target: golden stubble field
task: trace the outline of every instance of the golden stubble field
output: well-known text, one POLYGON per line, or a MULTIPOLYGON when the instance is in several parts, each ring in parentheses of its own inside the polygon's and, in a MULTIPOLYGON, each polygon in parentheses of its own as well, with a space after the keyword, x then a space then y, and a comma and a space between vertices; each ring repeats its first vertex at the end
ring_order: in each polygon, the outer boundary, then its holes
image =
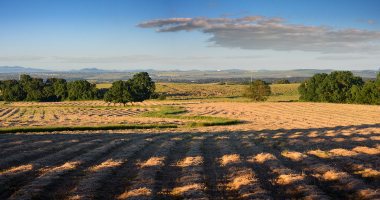
MULTIPOLYGON (((83 131, 40 133, 0 134, 0 199, 241 199, 380 199, 380 106, 313 103, 204 103, 198 102, 186 103, 147 101, 144 105, 153 104, 177 105, 187 109, 186 115, 196 115, 235 118, 243 122, 238 125, 168 129, 93 131, 83 131)), ((140 120, 137 115, 130 116, 128 113, 137 108, 108 109, 106 115, 99 116, 92 121, 104 120, 112 115, 140 120)), ((92 111, 88 108, 81 108, 74 112, 100 115, 99 111, 92 111)), ((73 112, 61 112, 58 118, 64 118, 73 112)), ((82 102, 81 105, 89 105, 97 102, 82 102)), ((3 117, 1 123, 2 127, 7 120, 3 117)), ((14 109, 22 109, 19 103, 14 109)), ((55 108, 44 106, 43 110, 55 108)), ((168 119, 154 119, 162 122, 168 119)), ((69 107, 59 107, 59 109, 69 109, 69 107)), ((137 112, 143 112, 142 108, 137 112)))

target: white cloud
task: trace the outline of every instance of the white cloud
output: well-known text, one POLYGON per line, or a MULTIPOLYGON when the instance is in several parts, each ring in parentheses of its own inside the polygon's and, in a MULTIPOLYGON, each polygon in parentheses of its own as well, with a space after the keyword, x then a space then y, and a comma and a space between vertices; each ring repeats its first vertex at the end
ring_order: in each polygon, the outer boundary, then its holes
POLYGON ((254 59, 267 57, 268 56, 256 55, 250 55, 246 56, 227 56, 223 58, 232 59, 254 59))
POLYGON ((279 17, 272 17, 256 15, 253 15, 235 19, 229 18, 204 18, 200 17, 194 18, 181 18, 159 19, 135 25, 138 27, 150 28, 157 27, 156 32, 168 32, 189 31, 198 30, 204 33, 212 35, 208 40, 212 47, 219 47, 249 49, 254 50, 262 50, 266 49, 280 51, 288 51, 295 50, 326 53, 372 53, 380 51, 380 46, 373 43, 380 41, 380 31, 374 31, 360 30, 352 28, 335 30, 331 27, 326 25, 316 26, 310 26, 289 24, 285 24, 286 20, 279 17))
POLYGON ((372 59, 375 57, 367 56, 323 56, 315 58, 318 60, 355 60, 368 59, 372 59))
POLYGON ((358 19, 355 21, 362 22, 366 22, 370 24, 375 24, 378 22, 371 20, 367 20, 367 21, 359 19, 358 19))
POLYGON ((187 56, 186 59, 211 59, 214 57, 204 56, 187 56))
POLYGON ((210 7, 221 6, 219 4, 215 3, 209 3, 208 6, 210 7))
POLYGON ((31 61, 35 61, 42 60, 48 58, 47 56, 35 55, 13 55, 11 56, 0 56, 0 61, 5 62, 18 62, 31 61))
POLYGON ((122 55, 118 56, 51 56, 59 62, 68 63, 123 63, 142 62, 146 62, 147 60, 151 61, 156 59, 158 59, 154 57, 149 55, 122 55))

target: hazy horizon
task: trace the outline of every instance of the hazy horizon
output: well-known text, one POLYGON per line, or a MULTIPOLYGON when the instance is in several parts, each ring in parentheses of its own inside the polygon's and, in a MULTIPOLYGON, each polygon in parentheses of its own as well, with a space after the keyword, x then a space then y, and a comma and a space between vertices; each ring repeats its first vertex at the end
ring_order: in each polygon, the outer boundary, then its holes
POLYGON ((380 16, 377 11, 380 6, 380 2, 375 0, 369 1, 228 1, 84 1, 15 1, 5 0, 0 2, 1 31, 0 36, 0 66, 17 66, 58 71, 79 70, 85 68, 95 68, 105 70, 128 70, 143 69, 166 70, 224 70, 228 69, 257 70, 329 69, 338 70, 378 70, 380 66, 380 16))

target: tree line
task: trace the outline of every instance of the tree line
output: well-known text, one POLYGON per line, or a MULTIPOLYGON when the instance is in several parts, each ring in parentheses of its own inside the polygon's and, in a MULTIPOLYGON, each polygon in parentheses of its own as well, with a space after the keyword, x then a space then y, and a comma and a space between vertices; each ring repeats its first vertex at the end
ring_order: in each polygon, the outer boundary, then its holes
POLYGON ((97 89, 95 84, 92 84, 85 80, 78 80, 67 83, 66 79, 58 78, 48 78, 45 83, 42 78, 32 78, 28 75, 24 74, 20 76, 20 80, 11 80, 1 81, 0 85, 2 93, 2 99, 9 102, 20 101, 51 101, 74 100, 93 100, 102 99, 101 94, 99 89, 97 89))
POLYGON ((32 78, 28 75, 24 74, 20 76, 20 80, 10 80, 0 81, 1 94, 0 99, 8 102, 23 101, 35 101, 39 102, 44 101, 59 101, 68 100, 72 101, 79 100, 98 100, 103 99, 107 102, 120 103, 126 104, 128 102, 139 102, 154 97, 158 98, 158 94, 154 93, 155 87, 155 83, 150 78, 148 73, 144 72, 139 73, 134 75, 133 78, 126 81, 120 81, 113 82, 111 87, 107 90, 103 91, 97 88, 96 85, 85 80, 77 80, 69 82, 61 78, 48 78, 45 83, 42 78, 32 78))
POLYGON ((315 102, 347 103, 368 104, 380 104, 380 72, 377 76, 377 80, 371 80, 364 82, 362 78, 358 76, 354 76, 352 72, 348 71, 335 71, 329 74, 324 73, 320 73, 316 74, 309 79, 302 82, 298 89, 300 96, 300 100, 315 102))

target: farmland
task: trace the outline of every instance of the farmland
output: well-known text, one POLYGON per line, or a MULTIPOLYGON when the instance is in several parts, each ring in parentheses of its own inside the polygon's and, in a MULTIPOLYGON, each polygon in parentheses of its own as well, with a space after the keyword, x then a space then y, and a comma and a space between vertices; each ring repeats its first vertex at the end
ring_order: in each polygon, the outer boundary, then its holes
MULTIPOLYGON (((151 100, 125 107, 112 107, 100 101, 41 103, 29 102, 9 103, 1 107, 1 127, 58 125, 77 126, 88 124, 93 125, 107 123, 185 124, 192 120, 170 118, 141 117, 142 112, 161 110, 164 106, 179 106, 186 110, 181 116, 205 116, 239 119, 239 124, 224 126, 196 127, 182 126, 178 128, 131 130, 61 131, 52 132, 0 134, 0 199, 186 199, 190 198, 207 199, 339 199, 380 199, 380 127, 380 106, 293 102, 271 102, 259 103, 237 102, 212 102, 205 99, 183 101, 174 99, 162 101, 151 100)), ((192 90, 185 87, 177 87, 186 90, 192 90)))

